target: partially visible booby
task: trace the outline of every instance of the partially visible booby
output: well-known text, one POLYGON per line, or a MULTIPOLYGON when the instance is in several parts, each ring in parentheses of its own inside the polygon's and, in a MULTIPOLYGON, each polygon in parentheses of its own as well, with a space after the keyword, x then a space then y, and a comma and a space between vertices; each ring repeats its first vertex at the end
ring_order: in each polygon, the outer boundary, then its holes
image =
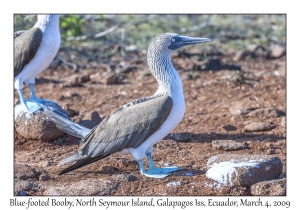
POLYGON ((27 30, 18 31, 14 33, 14 86, 18 91, 20 98, 21 103, 26 107, 28 111, 33 112, 41 108, 29 100, 25 100, 22 90, 25 84, 29 85, 31 94, 31 99, 38 102, 42 102, 43 99, 37 98, 34 91, 35 77, 46 68, 51 62, 55 56, 59 49, 61 40, 60 36, 59 25, 59 15, 38 15, 38 20, 36 24, 31 29, 27 30))
POLYGON ((59 164, 63 164, 71 162, 76 162, 61 172, 63 174, 79 168, 113 154, 131 154, 138 162, 141 174, 151 177, 158 178, 163 178, 173 171, 179 170, 179 167, 156 168, 151 157, 152 153, 153 145, 162 139, 174 129, 182 119, 185 111, 185 104, 182 83, 178 73, 174 68, 171 62, 171 52, 183 46, 211 41, 209 38, 195 38, 179 35, 172 33, 165 33, 156 37, 151 43, 149 47, 147 57, 150 70, 158 82, 159 87, 155 94, 151 96, 134 100, 113 112, 108 116, 96 127, 90 130, 63 118, 41 105, 58 127, 69 134, 82 138, 78 151, 62 160, 59 164), (142 160, 146 154, 150 166, 149 170, 145 170, 142 160))

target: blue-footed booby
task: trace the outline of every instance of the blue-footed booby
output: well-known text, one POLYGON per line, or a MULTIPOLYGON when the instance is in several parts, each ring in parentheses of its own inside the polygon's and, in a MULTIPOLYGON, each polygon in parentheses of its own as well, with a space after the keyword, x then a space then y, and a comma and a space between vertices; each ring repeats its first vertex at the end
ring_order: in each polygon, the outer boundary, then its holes
POLYGON ((14 33, 14 86, 18 91, 20 98, 21 103, 25 106, 28 111, 33 112, 41 108, 30 100, 25 100, 22 90, 24 87, 24 83, 30 86, 31 98, 32 100, 42 102, 43 99, 37 98, 34 91, 35 77, 46 68, 51 62, 55 56, 59 49, 61 40, 60 36, 59 25, 59 15, 38 15, 38 20, 34 26, 31 29, 27 30, 18 31, 14 33))
POLYGON ((182 119, 185 111, 185 104, 182 83, 179 75, 171 63, 171 52, 183 46, 211 41, 209 38, 194 38, 171 33, 164 33, 156 37, 151 43, 148 49, 147 57, 149 68, 159 84, 159 88, 153 96, 136 99, 132 101, 113 112, 108 116, 97 126, 90 130, 79 125, 56 114, 42 105, 44 111, 48 113, 51 120, 61 129, 67 133, 82 138, 78 151, 62 160, 59 164, 63 164, 71 162, 76 162, 59 173, 62 174, 69 172, 113 154, 131 154, 138 162, 141 174, 145 175, 149 177, 160 178, 166 177, 169 173, 180 169, 178 167, 156 168, 152 159, 152 155, 153 145, 162 139, 174 129, 182 119), (146 154, 150 166, 149 170, 145 170, 142 160, 146 154))

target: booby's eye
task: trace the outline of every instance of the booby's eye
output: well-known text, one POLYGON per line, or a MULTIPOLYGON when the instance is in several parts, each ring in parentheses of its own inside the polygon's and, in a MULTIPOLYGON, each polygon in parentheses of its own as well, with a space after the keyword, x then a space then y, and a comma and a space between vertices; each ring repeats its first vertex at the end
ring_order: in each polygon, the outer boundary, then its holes
POLYGON ((175 42, 175 39, 173 37, 171 41, 174 42, 175 42))

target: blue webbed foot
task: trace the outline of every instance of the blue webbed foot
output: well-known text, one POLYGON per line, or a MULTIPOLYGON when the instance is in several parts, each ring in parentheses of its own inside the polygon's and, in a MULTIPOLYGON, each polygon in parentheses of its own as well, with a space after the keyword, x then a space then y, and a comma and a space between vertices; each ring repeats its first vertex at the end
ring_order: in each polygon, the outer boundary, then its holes
POLYGON ((140 171, 142 175, 144 175, 148 177, 155 178, 164 178, 168 176, 169 175, 168 173, 164 173, 160 172, 160 173, 154 170, 149 169, 148 171, 145 170, 143 165, 142 160, 139 160, 138 162, 140 167, 140 171))
POLYGON ((29 100, 26 100, 25 102, 25 106, 29 112, 33 113, 41 109, 42 108, 35 103, 29 100))
POLYGON ((31 113, 33 113, 40 109, 41 109, 38 105, 33 102, 29 100, 25 100, 23 93, 21 89, 18 90, 18 91, 20 98, 20 102, 22 106, 23 106, 25 110, 31 113))
POLYGON ((175 171, 182 170, 176 166, 165 167, 161 168, 156 168, 154 164, 153 160, 151 156, 151 154, 146 154, 150 167, 150 170, 155 171, 157 173, 170 173, 175 171))

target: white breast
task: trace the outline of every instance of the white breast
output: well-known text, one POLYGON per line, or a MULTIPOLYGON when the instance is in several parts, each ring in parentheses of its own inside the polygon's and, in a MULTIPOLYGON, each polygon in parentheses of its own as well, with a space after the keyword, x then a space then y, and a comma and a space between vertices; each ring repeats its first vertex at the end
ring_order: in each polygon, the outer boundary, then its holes
POLYGON ((157 94, 161 92, 166 93, 166 91, 167 91, 170 97, 172 98, 173 102, 173 106, 171 111, 168 117, 164 123, 162 125, 160 129, 151 136, 142 144, 137 148, 135 149, 133 148, 125 149, 122 151, 115 154, 126 154, 131 153, 132 156, 137 160, 141 160, 145 155, 145 153, 147 149, 152 147, 153 145, 161 140, 167 135, 179 124, 182 119, 184 115, 185 109, 185 104, 182 83, 178 74, 174 68, 175 76, 176 74, 175 80, 173 80, 172 86, 171 90, 166 90, 163 87, 160 87, 156 93, 157 94))
POLYGON ((59 49, 61 40, 60 37, 60 33, 58 29, 52 28, 48 28, 44 31, 42 40, 39 48, 36 53, 36 54, 32 60, 26 65, 22 71, 15 79, 19 79, 24 82, 28 84, 28 82, 32 83, 37 75, 47 68, 54 58, 59 49))

